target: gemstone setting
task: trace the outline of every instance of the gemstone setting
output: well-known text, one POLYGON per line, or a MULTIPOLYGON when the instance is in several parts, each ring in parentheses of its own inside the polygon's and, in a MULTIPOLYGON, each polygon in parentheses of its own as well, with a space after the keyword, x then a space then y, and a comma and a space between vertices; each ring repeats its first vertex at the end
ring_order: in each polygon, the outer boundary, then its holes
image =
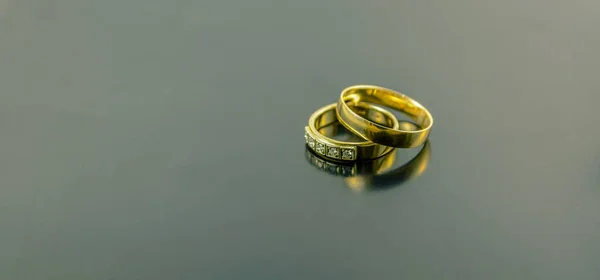
POLYGON ((315 147, 316 152, 320 154, 325 155, 325 151, 326 147, 324 143, 317 142, 316 145, 316 149, 315 147))
POLYGON ((313 138, 309 136, 308 137, 308 141, 307 139, 308 146, 314 149, 315 145, 315 142, 314 138, 313 138))
POLYGON ((338 147, 334 147, 330 146, 328 147, 327 148, 327 156, 334 158, 339 158, 340 156, 340 148, 338 147))
POLYGON ((343 148, 342 149, 342 153, 341 155, 342 159, 347 160, 351 160, 355 159, 355 153, 353 149, 343 148))
POLYGON ((329 139, 311 131, 308 127, 305 127, 305 142, 307 146, 318 154, 327 158, 346 161, 352 161, 357 160, 357 146, 343 146, 336 143, 336 141, 329 139))

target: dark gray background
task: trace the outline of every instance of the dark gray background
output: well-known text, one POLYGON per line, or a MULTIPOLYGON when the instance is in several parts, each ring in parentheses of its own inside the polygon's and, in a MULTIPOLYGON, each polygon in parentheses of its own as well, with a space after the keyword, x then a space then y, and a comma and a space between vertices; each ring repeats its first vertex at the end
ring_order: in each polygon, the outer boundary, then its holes
POLYGON ((53 0, 0 0, 0 279, 584 279, 600 279, 600 137, 597 108, 600 103, 600 4, 596 1, 467 1, 331 1, 53 0), (395 188, 380 192, 356 192, 346 187, 343 179, 315 169, 304 159, 303 127, 312 111, 335 100, 345 86, 367 82, 399 90, 427 106, 436 120, 431 138, 432 158, 426 173, 395 188))

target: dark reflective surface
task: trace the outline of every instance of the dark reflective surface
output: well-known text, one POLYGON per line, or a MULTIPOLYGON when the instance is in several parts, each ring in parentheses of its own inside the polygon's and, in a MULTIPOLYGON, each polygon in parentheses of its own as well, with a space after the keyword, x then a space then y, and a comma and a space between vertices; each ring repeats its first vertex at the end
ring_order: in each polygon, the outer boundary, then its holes
MULTIPOLYGON (((600 132, 598 125, 600 50, 600 4, 593 1, 328 1, 116 1, 32 1, 0 0, 0 279, 510 279, 600 279, 600 132), (333 102, 345 86, 362 83, 375 84, 401 91, 428 107, 436 120, 431 134, 432 152, 426 171, 396 187, 386 180, 387 191, 350 192, 344 177, 332 176, 308 164, 303 153, 303 128, 313 110, 333 102)), ((397 152, 397 168, 419 153, 419 149, 397 152)))

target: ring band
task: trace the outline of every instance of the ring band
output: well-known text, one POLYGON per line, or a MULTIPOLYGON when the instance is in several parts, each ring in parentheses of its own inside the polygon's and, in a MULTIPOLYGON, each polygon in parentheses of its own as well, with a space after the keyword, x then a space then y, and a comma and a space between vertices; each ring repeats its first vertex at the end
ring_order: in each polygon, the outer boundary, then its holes
MULTIPOLYGON (((314 112, 309 119, 308 125, 305 129, 305 141, 308 146, 318 154, 328 158, 343 161, 348 161, 374 159, 382 156, 393 150, 393 148, 377 144, 367 140, 359 142, 351 142, 336 140, 326 136, 319 131, 325 127, 339 122, 336 116, 336 103, 321 108, 314 112)), ((383 127, 388 127, 392 129, 398 129, 399 125, 398 121, 392 113, 375 105, 362 102, 358 102, 351 105, 356 115, 378 124, 383 127)))
POLYGON ((383 87, 368 85, 359 85, 346 88, 343 90, 337 104, 337 108, 336 112, 339 122, 352 132, 366 139, 378 144, 399 148, 412 148, 420 146, 427 140, 433 123, 433 118, 427 109, 418 102, 403 94, 383 87), (393 128, 374 122, 362 116, 352 109, 350 105, 364 102, 371 103, 388 107, 395 109, 408 115, 420 128, 419 130, 410 131, 393 128))

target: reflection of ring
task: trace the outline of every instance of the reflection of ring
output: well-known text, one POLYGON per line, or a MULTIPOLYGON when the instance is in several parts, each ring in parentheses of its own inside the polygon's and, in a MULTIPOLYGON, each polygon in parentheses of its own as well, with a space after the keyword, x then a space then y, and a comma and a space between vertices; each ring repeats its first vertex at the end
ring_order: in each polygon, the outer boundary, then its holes
POLYGON ((372 176, 354 177, 346 178, 345 182, 350 188, 358 190, 366 189, 375 191, 376 190, 381 190, 396 187, 410 180, 418 177, 424 173, 428 166, 431 156, 431 145, 430 141, 427 141, 419 153, 407 163, 391 170, 383 172, 379 172, 372 176))
POLYGON ((368 85, 358 85, 344 89, 338 101, 336 111, 339 122, 352 132, 366 139, 382 145, 400 148, 411 148, 420 146, 427 140, 433 123, 433 118, 427 109, 416 101, 405 95, 386 88, 368 85), (358 114, 350 105, 365 102, 389 107, 404 113, 411 117, 420 128, 419 130, 410 131, 393 128, 372 121, 358 114))
POLYGON ((377 174, 390 168, 393 164, 396 157, 396 153, 389 153, 384 156, 374 160, 368 161, 340 162, 336 162, 322 158, 315 154, 315 152, 308 148, 305 148, 305 153, 307 161, 318 169, 329 173, 333 175, 345 177, 349 177, 365 175, 377 174))
MULTIPOLYGON (((335 111, 337 105, 334 103, 319 109, 313 113, 309 119, 308 125, 305 129, 305 140, 308 146, 318 154, 332 159, 345 161, 364 160, 377 158, 393 150, 393 148, 380 145, 367 140, 359 142, 348 142, 333 139, 324 135, 320 130, 327 126, 338 122, 335 111)), ((355 114, 380 126, 390 129, 399 129, 398 121, 393 114, 386 110, 377 106, 362 102, 357 102, 350 105, 354 111, 355 114)))

